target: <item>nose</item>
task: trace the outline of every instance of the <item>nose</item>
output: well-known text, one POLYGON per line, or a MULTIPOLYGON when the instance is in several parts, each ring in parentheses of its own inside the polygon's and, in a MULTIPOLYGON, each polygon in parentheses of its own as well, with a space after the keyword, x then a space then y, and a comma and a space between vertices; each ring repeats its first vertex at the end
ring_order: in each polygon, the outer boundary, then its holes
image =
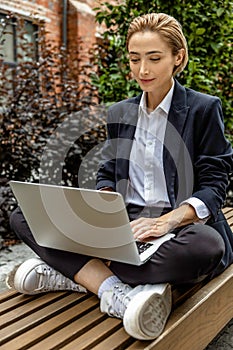
POLYGON ((148 65, 143 59, 141 62, 139 71, 141 76, 147 75, 149 74, 149 70, 148 65))

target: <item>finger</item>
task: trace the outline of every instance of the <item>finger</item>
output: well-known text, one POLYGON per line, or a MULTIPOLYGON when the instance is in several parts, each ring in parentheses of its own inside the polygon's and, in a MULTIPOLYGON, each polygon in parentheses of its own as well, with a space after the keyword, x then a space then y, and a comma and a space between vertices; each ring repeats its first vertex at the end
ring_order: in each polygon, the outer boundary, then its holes
POLYGON ((138 226, 134 228, 133 229, 134 237, 136 238, 141 235, 145 233, 148 229, 147 227, 143 226, 138 226))
POLYGON ((149 230, 147 231, 146 231, 137 236, 137 239, 141 241, 147 240, 152 238, 156 237, 156 235, 154 231, 153 230, 149 230))
POLYGON ((147 221, 144 220, 139 222, 134 222, 133 226, 132 224, 131 227, 133 232, 136 232, 141 229, 145 227, 148 227, 149 226, 147 221))
POLYGON ((140 218, 136 219, 130 222, 131 227, 137 226, 137 225, 141 224, 145 219, 146 221, 146 218, 140 218))
POLYGON ((158 231, 156 228, 157 227, 147 226, 149 225, 145 226, 144 226, 137 229, 134 234, 134 238, 139 238, 143 237, 144 238, 152 236, 155 236, 160 233, 158 231))
POLYGON ((167 231, 163 229, 155 227, 153 228, 149 228, 146 230, 140 230, 133 236, 137 239, 140 240, 144 240, 150 238, 158 238, 166 234, 167 231))

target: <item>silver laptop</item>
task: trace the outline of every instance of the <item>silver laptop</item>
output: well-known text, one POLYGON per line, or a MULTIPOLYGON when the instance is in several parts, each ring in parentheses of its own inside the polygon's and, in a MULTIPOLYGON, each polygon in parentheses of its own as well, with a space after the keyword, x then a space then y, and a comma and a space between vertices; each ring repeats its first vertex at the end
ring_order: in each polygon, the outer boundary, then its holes
POLYGON ((26 182, 10 181, 10 185, 14 194, 37 243, 42 246, 63 250, 96 257, 137 265, 145 263, 163 242, 174 237, 174 233, 168 233, 164 236, 146 243, 136 242, 132 233, 128 216, 122 196, 119 193, 51 185, 39 184, 26 182))

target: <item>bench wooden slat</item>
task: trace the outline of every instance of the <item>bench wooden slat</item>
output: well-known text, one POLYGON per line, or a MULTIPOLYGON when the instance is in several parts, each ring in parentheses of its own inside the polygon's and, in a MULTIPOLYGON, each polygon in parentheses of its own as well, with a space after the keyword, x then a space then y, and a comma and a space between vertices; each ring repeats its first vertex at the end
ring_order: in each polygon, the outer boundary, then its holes
MULTIPOLYGON (((1 316, 1 329, 5 325, 12 324, 16 324, 17 322, 22 323, 22 319, 26 319, 28 316, 31 320, 34 318, 36 319, 41 313, 41 309, 48 306, 47 312, 49 312, 49 305, 53 303, 57 303, 58 309, 63 306, 63 307, 67 306, 67 302, 72 304, 75 302, 75 298, 72 294, 67 298, 64 299, 64 293, 48 293, 51 295, 45 294, 38 298, 34 297, 35 298, 26 298, 22 295, 15 298, 15 308, 10 310, 9 312, 1 316), (23 300, 23 306, 19 301, 23 300), (25 305, 25 300, 27 302, 25 305), (19 303, 19 308, 17 302, 19 303)), ((1 335, 1 330, 0 333, 1 335)))
POLYGON ((8 324, 14 322, 19 318, 21 318, 22 312, 24 316, 27 312, 29 314, 36 311, 36 310, 46 306, 49 303, 62 298, 64 293, 50 293, 49 299, 46 294, 36 295, 23 295, 18 293, 14 295, 14 298, 1 303, 0 311, 0 315, 2 315, 1 320, 1 324, 0 329, 4 324, 8 324))
POLYGON ((62 349, 67 350, 72 350, 77 349, 82 350, 86 350, 87 348, 92 349, 92 347, 100 341, 104 339, 108 336, 113 333, 121 327, 122 321, 116 318, 109 318, 109 317, 94 327, 84 334, 70 342, 66 345, 62 347, 62 349))
POLYGON ((77 337, 86 332, 104 319, 107 317, 99 311, 99 306, 97 308, 91 311, 82 317, 72 322, 70 322, 65 326, 58 330, 54 330, 52 334, 47 336, 38 343, 38 341, 35 345, 30 346, 30 350, 36 350, 56 348, 61 348, 61 344, 67 344, 71 340, 77 337))
POLYGON ((231 228, 233 225, 233 217, 229 219, 228 218, 228 222, 231 228))
MULTIPOLYGON (((11 315, 10 312, 12 312, 12 319, 14 322, 14 311, 16 307, 22 306, 35 299, 35 297, 31 296, 26 296, 22 298, 22 295, 18 294, 16 297, 15 292, 15 290, 13 295, 12 293, 12 298, 6 300, 2 300, 0 304, 0 315, 7 314, 6 318, 8 323, 9 322, 10 322, 11 315)), ((3 317, 1 317, 1 320, 3 320, 3 317)))
MULTIPOLYGON (((31 300, 29 304, 24 305, 25 310, 21 307, 17 308, 17 303, 15 313, 16 317, 16 321, 12 323, 12 310, 10 313, 10 322, 6 322, 5 318, 7 314, 2 316, 1 319, 4 318, 1 324, 1 328, 3 328, 4 324, 8 326, 0 331, 0 345, 8 340, 9 341, 14 338, 15 340, 15 344, 20 341, 19 337, 22 333, 22 338, 26 339, 25 338, 25 332, 29 329, 34 327, 38 324, 50 319, 52 316, 57 314, 63 310, 72 307, 77 301, 79 299, 83 298, 83 295, 73 293, 69 294, 62 292, 64 293, 50 293, 46 294, 41 298, 31 300), (41 306, 40 304, 41 299, 43 299, 41 306), (35 311, 33 308, 35 305, 35 311), (61 295, 63 297, 61 300, 61 295)), ((13 347, 13 339, 11 342, 13 347)), ((25 298, 22 295, 21 298, 25 298)), ((83 310, 85 310, 86 304, 83 310)))
POLYGON ((118 350, 120 346, 121 349, 126 349, 127 346, 133 342, 136 342, 123 330, 125 329, 121 328, 118 330, 113 334, 112 334, 106 339, 100 342, 90 350, 110 350, 108 349, 114 350, 118 350))
MULTIPOLYGON (((89 313, 81 318, 75 320, 77 321, 72 321, 72 319, 63 319, 63 314, 60 314, 60 319, 53 318, 48 322, 34 327, 30 330, 21 335, 13 340, 7 343, 7 346, 10 346, 10 349, 15 349, 16 346, 20 344, 20 349, 29 348, 34 350, 37 349, 49 349, 56 348, 56 346, 60 348, 62 344, 66 344, 74 338, 79 337, 97 324, 104 318, 106 319, 106 315, 101 314, 98 307, 95 310, 89 311, 89 313)), ((75 310, 77 311, 76 318, 80 316, 80 310, 75 310)), ((3 344, 2 349, 5 349, 3 344)))
POLYGON ((223 206, 222 211, 225 216, 227 212, 228 213, 231 212, 232 213, 233 208, 231 207, 224 207, 223 206))
POLYGON ((16 291, 14 290, 7 290, 0 293, 0 311, 1 309, 1 305, 2 303, 15 297, 16 291))
POLYGON ((224 215, 228 222, 229 225, 230 223, 230 226, 233 226, 233 223, 231 219, 233 218, 233 208, 225 207, 227 208, 223 208, 223 211, 222 209, 224 215))

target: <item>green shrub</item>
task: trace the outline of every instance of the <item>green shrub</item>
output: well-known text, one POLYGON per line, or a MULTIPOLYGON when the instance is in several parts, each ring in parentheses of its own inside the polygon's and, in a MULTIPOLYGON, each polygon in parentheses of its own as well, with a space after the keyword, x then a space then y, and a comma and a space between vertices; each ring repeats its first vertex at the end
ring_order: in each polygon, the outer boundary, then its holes
MULTIPOLYGON (((37 61, 30 56, 30 45, 27 41, 27 37, 23 35, 24 21, 18 17, 16 24, 21 33, 24 40, 20 40, 18 52, 24 51, 25 57, 15 65, 6 64, 0 53, 0 128, 1 132, 0 147, 0 176, 10 179, 24 180, 38 177, 39 167, 42 152, 49 138, 53 133, 56 127, 62 123, 69 115, 97 103, 97 91, 88 78, 89 62, 82 61, 82 56, 85 52, 79 51, 83 43, 80 41, 78 50, 76 45, 69 50, 55 45, 50 41, 46 40, 46 31, 43 23, 39 23, 37 37, 40 54, 37 61)), ((7 24, 2 20, 0 30, 0 43, 2 43, 7 24)), ((11 20, 10 14, 5 21, 11 20)))
MULTIPOLYGON (((37 37, 40 54, 38 60, 31 57, 30 45, 24 32, 24 20, 19 18, 14 22, 21 36, 17 52, 24 52, 24 60, 19 60, 17 65, 6 64, 1 53, 1 46, 4 42, 4 35, 7 30, 7 22, 13 18, 10 14, 0 23, 0 133, 0 233, 3 237, 10 232, 8 218, 16 203, 8 185, 9 180, 36 181, 40 180, 49 183, 75 186, 79 186, 78 170, 84 156, 99 140, 104 138, 104 131, 102 127, 98 128, 98 116, 88 112, 89 108, 97 103, 97 91, 88 78, 89 71, 94 69, 90 64, 82 59, 82 55, 86 54, 84 49, 80 51, 83 45, 80 39, 79 45, 67 50, 63 47, 58 47, 51 42, 46 40, 46 33, 44 24, 39 22, 37 37), (71 145, 65 155, 61 158, 61 149, 67 144, 71 145), (72 120, 67 131, 67 119, 72 120), (45 155, 45 150, 49 143, 49 149, 45 155), (42 156, 44 168, 41 168, 42 156), (86 108, 87 112, 82 112, 86 108)), ((83 187, 93 175, 93 170, 90 166, 87 170, 87 175, 82 183, 83 187)))

